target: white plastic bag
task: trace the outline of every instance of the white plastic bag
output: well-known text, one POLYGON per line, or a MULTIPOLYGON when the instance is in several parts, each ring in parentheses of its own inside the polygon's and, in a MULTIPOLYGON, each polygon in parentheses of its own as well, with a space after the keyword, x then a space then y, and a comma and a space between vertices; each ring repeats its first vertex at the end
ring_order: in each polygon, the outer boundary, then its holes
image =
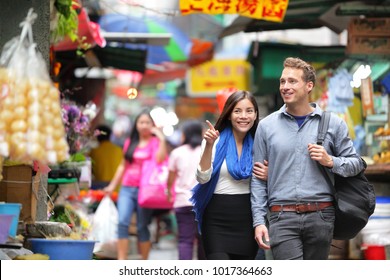
POLYGON ((47 68, 46 63, 33 40, 32 25, 37 16, 31 8, 26 18, 21 24, 22 30, 21 35, 14 38, 6 43, 0 55, 0 155, 21 163, 31 164, 34 160, 43 163, 55 164, 64 161, 69 158, 69 146, 66 139, 66 132, 63 122, 59 91, 52 82, 47 68))
POLYGON ((109 195, 106 195, 101 201, 95 212, 93 219, 91 231, 89 237, 90 240, 96 240, 97 244, 95 245, 94 252, 99 251, 104 244, 117 239, 118 212, 116 207, 109 195))

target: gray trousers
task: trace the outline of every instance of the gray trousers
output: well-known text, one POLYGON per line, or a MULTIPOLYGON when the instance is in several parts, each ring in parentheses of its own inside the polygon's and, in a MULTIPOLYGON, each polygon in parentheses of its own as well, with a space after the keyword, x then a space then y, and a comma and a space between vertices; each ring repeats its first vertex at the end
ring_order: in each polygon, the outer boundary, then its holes
POLYGON ((270 244, 274 260, 324 260, 328 259, 333 234, 335 215, 334 207, 329 207, 324 209, 313 212, 300 213, 292 212, 273 212, 269 213, 269 226, 270 244))

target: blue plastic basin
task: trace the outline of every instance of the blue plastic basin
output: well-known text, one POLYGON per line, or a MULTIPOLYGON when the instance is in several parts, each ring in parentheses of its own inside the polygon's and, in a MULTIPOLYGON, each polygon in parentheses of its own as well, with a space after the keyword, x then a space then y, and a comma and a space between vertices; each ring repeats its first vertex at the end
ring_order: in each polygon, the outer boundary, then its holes
POLYGON ((93 256, 93 251, 96 241, 86 240, 70 240, 66 239, 62 240, 52 239, 48 239, 32 238, 28 240, 31 241, 32 250, 34 253, 47 254, 50 258, 50 260, 91 260, 93 256))

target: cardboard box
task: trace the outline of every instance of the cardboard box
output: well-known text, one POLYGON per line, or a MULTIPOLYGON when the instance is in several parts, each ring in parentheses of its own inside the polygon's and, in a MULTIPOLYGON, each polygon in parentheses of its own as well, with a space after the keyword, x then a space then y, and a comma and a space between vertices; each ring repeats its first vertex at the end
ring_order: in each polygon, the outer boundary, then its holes
POLYGON ((347 54, 373 55, 390 55, 390 37, 378 37, 356 36, 348 36, 348 44, 346 50, 347 54))
POLYGON ((20 215, 20 220, 28 223, 35 222, 37 206, 37 200, 39 185, 39 178, 33 177, 32 167, 28 165, 16 165, 14 166, 3 166, 3 179, 0 183, 0 201, 3 201, 11 203, 18 203, 22 204, 22 207, 20 215))
POLYGON ((353 18, 350 22, 348 29, 348 33, 352 36, 390 36, 390 18, 353 18))

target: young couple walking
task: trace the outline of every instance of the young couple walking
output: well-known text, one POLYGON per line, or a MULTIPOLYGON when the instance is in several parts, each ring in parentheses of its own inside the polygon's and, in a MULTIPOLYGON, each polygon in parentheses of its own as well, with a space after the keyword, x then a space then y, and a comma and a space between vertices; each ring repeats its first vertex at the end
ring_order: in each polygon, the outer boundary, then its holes
MULTIPOLYGON (((259 122, 258 106, 253 95, 246 91, 237 91, 229 97, 218 120, 214 126, 209 122, 200 149, 200 161, 196 171, 196 179, 200 183, 193 188, 191 200, 207 259, 254 259, 262 249, 272 249, 273 259, 327 259, 332 239, 335 217, 332 188, 322 174, 320 165, 327 167, 330 174, 337 174, 345 177, 358 174, 364 167, 352 144, 345 121, 332 114, 327 135, 322 147, 316 144, 318 127, 323 111, 317 104, 309 102, 309 96, 315 85, 315 71, 311 65, 298 58, 286 58, 280 80, 280 93, 285 105, 259 122)), ((126 259, 128 248, 128 228, 132 214, 137 212, 137 229, 139 241, 139 250, 143 259, 147 259, 151 248, 149 226, 152 210, 140 208, 137 203, 139 181, 142 175, 140 171, 144 160, 152 157, 161 162, 168 154, 164 136, 155 126, 149 112, 141 112, 136 119, 130 136, 123 149, 125 156, 112 181, 105 189, 109 193, 121 182, 118 204, 119 217, 118 236, 118 259, 126 259)), ((189 215, 188 204, 180 204, 176 215, 189 215)), ((175 172, 175 165, 172 160, 171 171, 175 172)), ((182 250, 189 256, 189 249, 182 250)))
POLYGON ((254 259, 259 249, 271 249, 273 259, 327 259, 332 239, 335 216, 332 187, 321 171, 321 165, 327 168, 331 174, 337 174, 345 177, 356 175, 364 168, 363 163, 357 154, 349 137, 346 123, 339 117, 332 115, 325 140, 322 146, 316 144, 318 127, 323 111, 316 103, 310 103, 309 96, 315 85, 316 76, 314 68, 308 63, 298 58, 286 58, 280 80, 280 94, 285 104, 277 111, 259 121, 258 107, 255 99, 251 93, 246 91, 237 91, 228 98, 221 114, 214 127, 208 120, 208 128, 204 134, 200 160, 196 173, 198 183, 193 190, 192 201, 199 230, 201 234, 207 259, 221 260, 226 259, 254 259))

